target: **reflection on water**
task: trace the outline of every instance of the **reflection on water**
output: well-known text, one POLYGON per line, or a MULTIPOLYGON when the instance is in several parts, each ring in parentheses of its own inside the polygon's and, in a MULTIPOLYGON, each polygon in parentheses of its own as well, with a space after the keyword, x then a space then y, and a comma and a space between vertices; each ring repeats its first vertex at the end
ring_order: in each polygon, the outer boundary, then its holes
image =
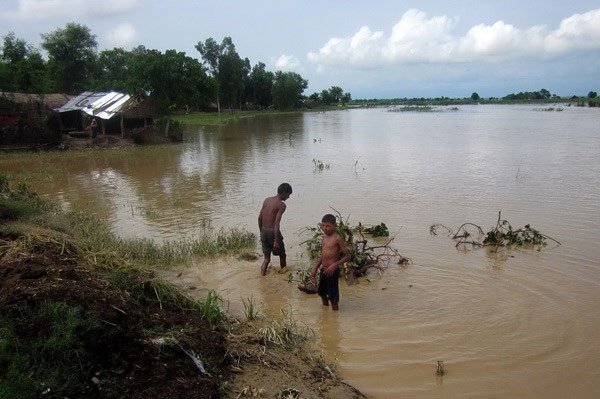
MULTIPOLYGON (((329 363, 336 363, 343 377, 373 398, 474 397, 594 397, 600 386, 599 334, 600 258, 596 243, 600 235, 600 138, 597 127, 600 116, 597 109, 565 108, 562 113, 536 112, 532 106, 464 106, 457 112, 391 113, 375 109, 262 117, 225 126, 191 130, 181 145, 0 159, 0 168, 13 175, 26 177, 37 192, 105 217, 120 235, 152 237, 159 240, 192 236, 208 226, 257 228, 256 215, 265 196, 273 195, 279 183, 289 181, 294 189, 282 224, 292 268, 305 268, 309 265, 300 243, 306 238, 296 235, 302 227, 315 224, 332 207, 349 216, 351 223, 377 224, 384 221, 396 236, 395 247, 415 261, 414 266, 393 268, 351 287, 342 285, 339 314, 322 307, 318 298, 301 293, 283 276, 272 271, 266 278, 259 277, 259 263, 226 258, 206 261, 183 270, 164 273, 183 287, 218 287, 232 313, 242 314, 241 298, 254 298, 267 316, 277 317, 282 309, 292 308, 297 318, 314 328, 329 363), (438 222, 454 228, 467 221, 489 228, 495 224, 498 211, 515 226, 531 225, 564 243, 541 251, 457 251, 449 238, 429 236, 429 225, 438 222), (444 360, 448 373, 442 378, 435 376, 436 360, 444 360), (329 169, 315 170, 312 159, 331 165, 329 169)), ((201 297, 205 290, 196 288, 188 291, 201 297)))

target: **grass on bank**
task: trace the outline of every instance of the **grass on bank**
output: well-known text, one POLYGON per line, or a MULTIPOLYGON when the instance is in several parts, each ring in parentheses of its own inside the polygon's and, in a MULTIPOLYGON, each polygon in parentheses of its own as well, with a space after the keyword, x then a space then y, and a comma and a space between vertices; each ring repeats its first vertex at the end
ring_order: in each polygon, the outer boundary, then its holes
POLYGON ((65 303, 50 301, 35 309, 23 307, 21 318, 34 323, 28 327, 33 329, 45 326, 50 330, 45 334, 33 331, 31 339, 25 342, 19 339, 16 330, 23 327, 18 324, 19 318, 0 316, 0 363, 5 367, 0 385, 0 397, 8 399, 13 398, 38 398, 40 394, 55 397, 52 388, 59 387, 69 388, 84 383, 80 362, 84 357, 85 350, 79 336, 99 331, 101 327, 100 322, 85 316, 65 303))
POLYGON ((271 321, 269 325, 259 329, 258 333, 265 346, 273 345, 285 348, 290 350, 301 347, 305 344, 314 340, 315 336, 314 332, 309 326, 300 326, 294 317, 291 310, 287 311, 281 310, 282 315, 280 319, 271 321))
MULTIPOLYGON (((81 213, 62 211, 57 204, 41 199, 21 185, 16 189, 11 189, 5 176, 0 172, 0 262, 10 264, 26 256, 38 254, 53 254, 84 269, 122 289, 132 301, 141 305, 143 309, 179 309, 197 314, 213 326, 219 326, 226 313, 221 309, 222 298, 212 289, 203 301, 192 300, 168 282, 155 276, 150 267, 170 265, 192 257, 209 256, 254 246, 256 239, 254 235, 241 230, 225 231, 180 243, 155 244, 149 240, 126 240, 115 236, 102 221, 81 213)), ((54 397, 61 392, 75 392, 88 383, 89 370, 83 369, 86 337, 104 336, 120 329, 95 318, 57 298, 34 307, 25 305, 12 306, 10 311, 0 313, 0 398, 15 398, 54 397), (31 332, 23 340, 23 328, 31 332)))
POLYGON ((262 111, 244 111, 236 110, 232 112, 228 110, 223 110, 220 114, 215 112, 199 112, 190 114, 173 116, 174 120, 184 125, 191 125, 214 126, 223 125, 242 119, 253 118, 257 116, 272 115, 276 115, 290 113, 291 111, 266 110, 262 111))

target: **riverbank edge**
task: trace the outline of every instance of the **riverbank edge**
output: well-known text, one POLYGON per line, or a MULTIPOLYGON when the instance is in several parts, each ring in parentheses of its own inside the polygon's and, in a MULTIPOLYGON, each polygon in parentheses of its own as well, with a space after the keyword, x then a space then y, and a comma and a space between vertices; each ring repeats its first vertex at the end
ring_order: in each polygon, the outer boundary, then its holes
POLYGON ((282 347, 267 341, 260 330, 271 321, 244 322, 227 317, 218 306, 218 295, 212 290, 204 302, 194 301, 170 284, 158 278, 152 270, 153 264, 132 260, 109 247, 101 250, 88 242, 76 225, 91 222, 96 233, 101 225, 91 217, 72 213, 67 215, 55 205, 39 198, 20 184, 12 190, 0 175, 0 272, 2 276, 0 302, 0 361, 5 366, 0 374, 1 397, 111 397, 154 398, 174 396, 185 398, 293 397, 296 392, 303 397, 342 398, 366 398, 359 391, 340 380, 309 346, 282 347), (20 357, 17 366, 14 359, 17 352, 26 353, 35 350, 34 358, 20 357), (28 369, 22 365, 33 360, 36 366, 28 369), (60 336, 60 345, 48 346, 60 336), (71 325, 63 324, 64 318, 72 321, 71 325), (67 335, 74 340, 65 342, 67 335))

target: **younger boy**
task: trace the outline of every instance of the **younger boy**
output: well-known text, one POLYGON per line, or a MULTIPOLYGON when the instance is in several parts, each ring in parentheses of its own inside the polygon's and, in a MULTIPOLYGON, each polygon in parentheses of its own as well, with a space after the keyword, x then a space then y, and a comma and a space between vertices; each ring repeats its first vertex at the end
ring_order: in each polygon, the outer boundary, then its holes
POLYGON ((330 214, 325 214, 322 219, 321 228, 324 234, 322 241, 322 252, 311 272, 311 281, 314 282, 317 270, 321 267, 320 281, 318 288, 318 293, 322 300, 323 305, 328 306, 331 301, 332 310, 338 311, 339 295, 339 287, 340 265, 350 260, 350 254, 346 244, 340 236, 336 232, 336 219, 334 215, 330 214))

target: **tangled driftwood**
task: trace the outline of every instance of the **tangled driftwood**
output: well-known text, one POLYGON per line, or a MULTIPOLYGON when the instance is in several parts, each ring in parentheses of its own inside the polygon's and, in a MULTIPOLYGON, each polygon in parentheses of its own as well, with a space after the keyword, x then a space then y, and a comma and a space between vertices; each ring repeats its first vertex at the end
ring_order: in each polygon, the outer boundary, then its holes
POLYGON ((469 245, 476 247, 490 246, 496 248, 500 247, 529 245, 541 247, 546 246, 548 240, 555 242, 558 246, 562 244, 555 239, 544 234, 533 228, 528 224, 521 228, 517 229, 513 229, 512 225, 501 217, 501 211, 499 211, 496 226, 486 233, 483 230, 480 226, 470 222, 464 223, 457 229, 455 234, 453 230, 442 224, 436 223, 430 226, 430 235, 438 235, 438 230, 445 230, 447 236, 452 238, 456 242, 455 247, 463 247, 469 245), (467 228, 477 229, 475 237, 467 228))

